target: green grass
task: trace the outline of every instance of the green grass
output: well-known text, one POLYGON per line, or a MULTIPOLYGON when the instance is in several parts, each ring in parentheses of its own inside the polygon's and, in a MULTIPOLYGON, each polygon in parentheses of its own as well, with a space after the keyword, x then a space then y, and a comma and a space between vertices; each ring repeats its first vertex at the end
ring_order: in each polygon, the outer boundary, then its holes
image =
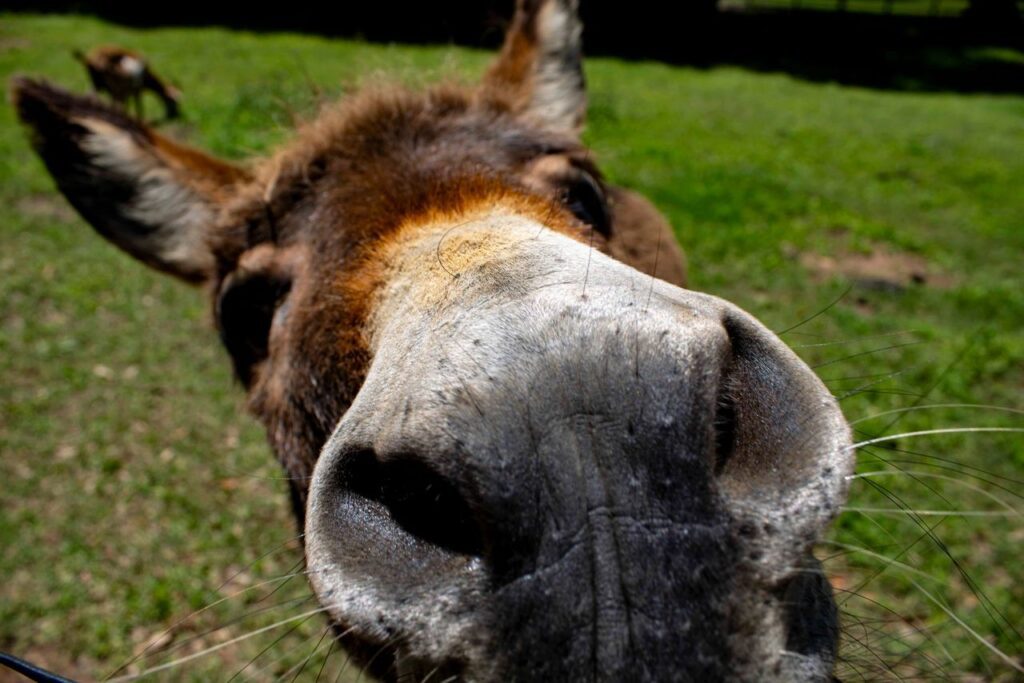
MULTIPOLYGON (((833 307, 783 336, 825 377, 852 420, 915 404, 973 403, 1024 409, 1024 97, 877 92, 730 69, 697 70, 596 59, 588 64, 592 111, 587 135, 610 178, 645 192, 668 214, 689 257, 693 287, 727 297, 780 331, 816 314, 852 287, 833 307), (879 252, 927 272, 925 284, 893 284, 894 268, 856 279, 813 267, 815 257, 831 256, 842 265, 879 252)), ((257 425, 246 417, 200 293, 149 271, 103 243, 58 197, 7 106, 0 106, 0 600, 0 646, 85 679, 103 677, 168 628, 206 604, 293 571, 301 557, 282 482, 257 425)), ((940 672, 1012 680, 1014 671, 955 620, 1020 662, 1024 616, 1024 525, 1017 513, 1024 479, 1024 441, 1019 434, 982 433, 907 438, 861 455, 860 472, 890 471, 854 481, 850 508, 1003 513, 965 516, 846 511, 822 551, 847 615, 842 678, 880 678, 884 661, 905 675, 940 672)), ((84 91, 86 78, 69 49, 113 42, 137 47, 184 89, 186 121, 169 132, 232 159, 267 150, 286 136, 293 117, 382 73, 414 83, 479 73, 489 56, 469 50, 370 45, 292 35, 258 35, 211 29, 134 31, 82 17, 0 16, 0 77, 29 72, 84 91)), ((276 583, 242 593, 179 625, 143 661, 150 666, 215 645, 312 608, 301 576, 268 598, 276 583)), ((229 646, 161 675, 170 680, 226 679, 272 643, 287 627, 229 646)), ((1020 414, 952 407, 907 413, 887 433, 959 426, 1023 426, 1020 414)), ((324 630, 315 616, 245 670, 267 680, 302 662, 324 630)), ((892 416, 856 424, 863 436, 884 433, 892 416)), ((328 649, 326 642, 302 673, 312 681, 328 649)), ((336 655, 327 664, 332 675, 344 665, 336 655)))

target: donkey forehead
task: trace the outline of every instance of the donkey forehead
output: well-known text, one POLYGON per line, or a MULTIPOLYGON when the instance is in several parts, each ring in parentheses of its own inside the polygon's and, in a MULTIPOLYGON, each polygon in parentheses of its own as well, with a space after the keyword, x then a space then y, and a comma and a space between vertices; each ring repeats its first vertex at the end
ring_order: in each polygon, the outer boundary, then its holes
MULTIPOLYGON (((585 149, 572 134, 541 129, 514 115, 499 101, 477 98, 472 92, 451 88, 438 88, 421 94, 397 89, 362 91, 326 111, 301 129, 291 142, 255 170, 253 181, 227 209, 226 223, 283 218, 287 224, 278 226, 286 232, 310 227, 307 213, 315 209, 336 211, 348 218, 346 229, 359 229, 353 222, 389 223, 393 226, 411 212, 454 202, 471 193, 453 178, 475 175, 510 181, 528 162, 542 156, 559 154, 576 158, 590 168, 585 149), (437 196, 440 187, 458 188, 457 196, 437 196)), ((318 227, 332 229, 340 225, 325 225, 322 219, 318 227)))
MULTIPOLYGON (((387 264, 367 320, 368 344, 374 366, 364 388, 365 407, 357 400, 349 414, 354 425, 379 439, 408 439, 404 427, 413 424, 390 411, 408 411, 410 403, 388 405, 386 388, 400 383, 408 389, 402 396, 416 398, 428 424, 430 408, 446 410, 445 390, 437 391, 438 376, 461 393, 466 376, 516 382, 528 395, 533 374, 555 371, 560 355, 586 352, 608 365, 606 353, 630 349, 629 373, 660 372, 643 366, 648 352, 630 345, 645 345, 656 339, 660 347, 674 347, 677 372, 690 372, 706 354, 723 354, 729 345, 721 322, 723 301, 701 294, 679 290, 621 265, 580 240, 550 228, 551 216, 525 216, 500 206, 459 221, 442 220, 403 231, 382 250, 381 259, 387 264), (581 347, 579 338, 591 339, 581 347)), ((613 413, 622 396, 601 395, 595 389, 589 411, 613 413)), ((415 427, 412 431, 434 438, 437 430, 415 427)), ((579 395, 564 403, 579 410, 579 395)), ((593 377, 580 378, 587 384, 593 377)))

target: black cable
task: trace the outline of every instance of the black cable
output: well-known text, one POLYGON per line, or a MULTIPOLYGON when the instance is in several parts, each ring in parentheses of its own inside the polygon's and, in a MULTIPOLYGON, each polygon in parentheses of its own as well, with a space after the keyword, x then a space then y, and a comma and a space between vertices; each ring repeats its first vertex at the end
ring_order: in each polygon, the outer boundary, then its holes
POLYGON ((58 675, 45 670, 7 653, 0 652, 0 665, 8 668, 20 674, 37 683, 76 683, 72 680, 58 675))

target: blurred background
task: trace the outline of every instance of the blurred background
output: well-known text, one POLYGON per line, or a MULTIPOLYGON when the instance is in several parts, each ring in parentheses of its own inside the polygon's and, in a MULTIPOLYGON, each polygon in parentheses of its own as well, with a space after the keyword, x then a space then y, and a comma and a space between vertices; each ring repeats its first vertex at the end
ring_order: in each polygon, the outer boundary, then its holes
MULTIPOLYGON (((1020 63, 976 51, 978 47, 1020 48, 1024 42, 1023 2, 1016 0, 690 0, 668 4, 657 0, 634 0, 627 8, 612 2, 582 2, 581 13, 587 29, 586 53, 694 65, 732 64, 758 70, 784 70, 807 78, 886 88, 1002 92, 1019 90, 1024 82, 1020 63)), ((500 44, 508 16, 508 0, 446 0, 439 2, 324 3, 290 2, 285 12, 275 4, 238 9, 233 3, 188 1, 169 3, 53 1, 16 1, 7 6, 29 11, 85 13, 130 26, 219 26, 258 31, 293 31, 382 42, 437 43, 492 48, 500 44)))
MULTIPOLYGON (((748 0, 607 3, 583 0, 590 108, 585 138, 611 180, 644 192, 668 215, 690 260, 692 287, 728 298, 760 317, 814 366, 842 403, 860 439, 941 428, 1024 428, 1024 29, 1016 0, 748 0)), ((0 117, 0 647, 83 681, 146 672, 146 680, 357 680, 312 609, 284 481, 243 401, 211 323, 205 294, 152 272, 101 241, 59 196, 5 103, 0 117)), ((320 4, 297 2, 263 8, 186 0, 174 3, 6 2, 0 10, 0 77, 30 73, 81 93, 91 90, 90 76, 71 52, 111 44, 137 51, 179 97, 180 117, 167 121, 155 95, 143 93, 145 116, 169 135, 235 161, 268 152, 321 107, 366 83, 387 79, 418 87, 443 80, 473 81, 486 66, 511 14, 511 0, 320 4)), ((908 436, 862 450, 849 504, 820 550, 843 611, 841 680, 1022 680, 1024 629, 1024 438, 1012 431, 908 436)))

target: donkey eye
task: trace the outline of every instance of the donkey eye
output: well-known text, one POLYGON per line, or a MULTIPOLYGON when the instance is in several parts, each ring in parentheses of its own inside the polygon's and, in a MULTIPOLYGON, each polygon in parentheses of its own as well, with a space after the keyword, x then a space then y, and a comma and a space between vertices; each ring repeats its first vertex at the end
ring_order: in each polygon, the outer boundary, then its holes
POLYGON ((564 200, 568 208, 579 219, 603 235, 608 236, 611 231, 611 223, 603 190, 594 178, 588 172, 580 171, 568 186, 565 193, 564 200))
POLYGON ((233 361, 236 374, 245 385, 250 383, 255 365, 264 360, 269 355, 269 337, 278 307, 286 298, 291 286, 291 280, 252 273, 235 273, 227 279, 218 300, 216 308, 217 321, 221 338, 233 361))

